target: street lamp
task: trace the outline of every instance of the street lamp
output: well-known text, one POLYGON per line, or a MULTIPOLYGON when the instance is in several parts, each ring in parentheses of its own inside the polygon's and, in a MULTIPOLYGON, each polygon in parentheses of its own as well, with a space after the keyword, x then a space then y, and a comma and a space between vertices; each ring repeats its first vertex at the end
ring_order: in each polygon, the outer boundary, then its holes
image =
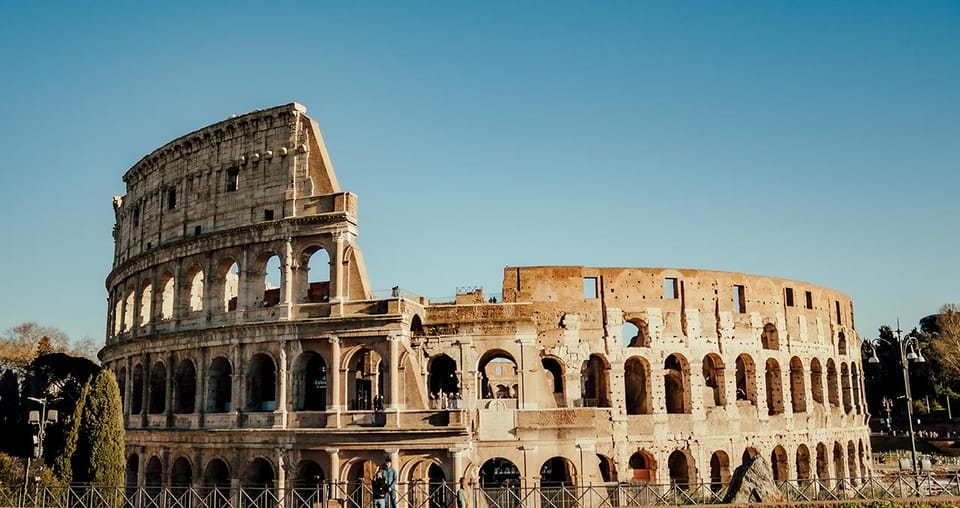
POLYGON ((46 396, 42 399, 29 396, 25 399, 42 405, 40 411, 32 410, 28 412, 28 423, 32 426, 37 426, 36 434, 31 433, 33 444, 31 455, 27 457, 26 465, 24 473, 24 484, 23 491, 26 496, 29 481, 29 473, 31 458, 39 458, 42 465, 43 443, 45 435, 45 428, 48 423, 52 423, 56 421, 58 417, 58 411, 54 409, 47 410, 48 399, 46 396))

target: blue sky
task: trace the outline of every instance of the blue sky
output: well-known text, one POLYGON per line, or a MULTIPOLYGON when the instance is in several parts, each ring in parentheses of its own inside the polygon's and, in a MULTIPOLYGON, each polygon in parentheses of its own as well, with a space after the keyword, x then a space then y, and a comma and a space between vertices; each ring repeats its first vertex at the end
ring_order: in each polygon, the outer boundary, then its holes
POLYGON ((860 335, 871 337, 882 322, 912 324, 944 303, 960 301, 960 200, 960 2, 354 2, 285 4, 0 2, 0 191, 0 331, 27 320, 62 328, 73 337, 103 338, 107 299, 103 282, 112 262, 112 195, 124 193, 121 175, 142 156, 175 137, 235 114, 297 100, 320 125, 342 187, 360 195, 360 242, 375 290, 399 285, 432 297, 453 295, 456 286, 479 285, 498 293, 505 265, 671 266, 740 271, 803 280, 841 290, 854 298, 860 335))

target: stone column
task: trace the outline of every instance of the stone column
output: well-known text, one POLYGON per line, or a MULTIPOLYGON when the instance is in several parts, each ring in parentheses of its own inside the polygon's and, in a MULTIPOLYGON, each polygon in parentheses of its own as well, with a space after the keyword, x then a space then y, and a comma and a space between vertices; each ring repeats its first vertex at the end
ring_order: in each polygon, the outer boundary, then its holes
POLYGON ((277 405, 274 414, 274 423, 273 427, 276 429, 282 429, 287 427, 288 406, 287 395, 288 376, 287 369, 287 353, 289 342, 284 339, 279 349, 279 353, 277 379, 279 382, 277 397, 277 405))
POLYGON ((292 245, 292 238, 288 237, 284 243, 284 252, 282 262, 281 287, 281 300, 280 305, 286 309, 286 319, 293 319, 292 310, 294 302, 295 289, 299 291, 300 288, 295 288, 296 284, 294 280, 295 262, 292 245))
POLYGON ((339 338, 335 337, 331 337, 327 340, 330 344, 330 364, 328 368, 328 401, 327 410, 340 412, 343 408, 342 378, 341 365, 341 351, 339 338))
POLYGON ((328 470, 330 483, 337 484, 341 481, 339 449, 333 448, 324 449, 328 455, 329 464, 328 465, 328 470))
POLYGON ((399 368, 400 346, 401 336, 388 336, 389 355, 388 386, 389 394, 387 408, 393 411, 398 411, 402 410, 403 405, 400 399, 399 384, 399 368))
POLYGON ((330 253, 330 272, 329 276, 331 293, 330 298, 330 302, 340 302, 346 300, 344 288, 344 283, 345 275, 342 268, 344 259, 344 249, 345 232, 341 231, 337 231, 333 233, 334 247, 334 251, 330 253))

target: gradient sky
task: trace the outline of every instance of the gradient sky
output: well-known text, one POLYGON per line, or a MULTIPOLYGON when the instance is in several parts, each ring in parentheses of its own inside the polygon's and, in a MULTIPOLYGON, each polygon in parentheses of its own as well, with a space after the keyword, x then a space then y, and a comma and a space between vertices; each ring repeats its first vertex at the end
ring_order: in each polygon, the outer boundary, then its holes
POLYGON ((878 325, 901 319, 906 329, 947 302, 960 302, 960 2, 504 2, 150 3, 0 2, 0 331, 27 320, 59 327, 75 338, 104 336, 107 297, 103 281, 112 263, 112 195, 125 193, 121 175, 145 154, 186 133, 237 114, 292 101, 303 103, 321 128, 342 188, 360 195, 360 239, 372 285, 379 290, 397 285, 430 297, 453 296, 456 286, 477 285, 498 293, 505 265, 671 266, 740 271, 802 280, 840 290, 854 298, 860 335, 874 338, 878 325))

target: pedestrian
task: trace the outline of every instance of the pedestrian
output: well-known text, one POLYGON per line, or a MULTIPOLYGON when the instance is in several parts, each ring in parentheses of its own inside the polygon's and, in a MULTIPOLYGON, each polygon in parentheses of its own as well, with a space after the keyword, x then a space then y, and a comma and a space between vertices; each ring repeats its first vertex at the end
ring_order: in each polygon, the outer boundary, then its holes
POLYGON ((386 497, 389 490, 382 469, 378 469, 373 478, 371 487, 373 502, 373 508, 387 508, 386 497))
POLYGON ((465 477, 461 477, 459 481, 459 487, 457 493, 457 497, 456 508, 468 508, 468 490, 467 481, 465 477))
POLYGON ((387 508, 396 508, 396 494, 397 472, 392 466, 392 461, 390 457, 387 457, 380 469, 387 486, 387 508))

